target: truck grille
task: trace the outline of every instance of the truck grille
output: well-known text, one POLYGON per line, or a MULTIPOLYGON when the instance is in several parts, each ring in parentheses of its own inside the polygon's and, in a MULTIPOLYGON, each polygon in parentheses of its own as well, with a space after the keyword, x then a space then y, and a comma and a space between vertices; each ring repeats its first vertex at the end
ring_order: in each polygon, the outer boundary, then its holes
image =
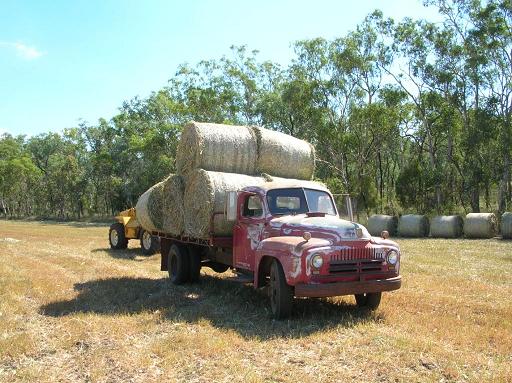
POLYGON ((331 255, 331 262, 340 261, 363 260, 363 259, 370 260, 377 259, 381 260, 385 257, 381 249, 373 248, 368 248, 347 248, 343 249, 338 253, 331 255))
POLYGON ((384 254, 381 249, 373 248, 347 248, 342 250, 338 253, 331 255, 329 270, 330 274, 346 275, 364 273, 379 272, 383 270, 384 254))
POLYGON ((353 261, 331 261, 329 268, 329 273, 334 274, 354 274, 365 273, 378 272, 382 271, 383 264, 383 260, 377 259, 363 259, 365 260, 353 261))

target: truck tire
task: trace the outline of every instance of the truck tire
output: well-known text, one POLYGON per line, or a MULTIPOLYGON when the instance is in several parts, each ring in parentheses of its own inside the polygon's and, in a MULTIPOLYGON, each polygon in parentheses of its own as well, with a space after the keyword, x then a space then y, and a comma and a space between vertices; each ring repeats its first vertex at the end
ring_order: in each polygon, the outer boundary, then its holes
POLYGON ((287 284, 283 269, 279 261, 273 260, 270 270, 270 286, 269 290, 270 298, 270 303, 273 317, 279 320, 287 318, 291 313, 293 301, 293 288, 287 284))
POLYGON ((118 222, 117 222, 110 225, 109 236, 109 241, 111 248, 117 250, 122 249, 126 249, 128 244, 128 239, 126 239, 125 234, 124 225, 118 222))
POLYGON ((355 294, 355 296, 356 302, 358 307, 367 309, 372 310, 376 310, 380 304, 382 292, 377 292, 377 293, 373 293, 355 294))
POLYGON ((189 258, 189 282, 192 283, 196 283, 198 282, 200 278, 201 262, 201 254, 200 252, 197 248, 191 247, 188 248, 189 258))
POLYGON ((144 230, 143 229, 140 238, 140 242, 142 253, 145 255, 153 255, 158 249, 159 245, 158 238, 154 236, 151 235, 148 231, 144 230))
POLYGON ((186 247, 181 245, 173 244, 169 251, 169 260, 168 271, 170 280, 173 284, 178 285, 185 283, 189 280, 189 263, 188 252, 186 247))

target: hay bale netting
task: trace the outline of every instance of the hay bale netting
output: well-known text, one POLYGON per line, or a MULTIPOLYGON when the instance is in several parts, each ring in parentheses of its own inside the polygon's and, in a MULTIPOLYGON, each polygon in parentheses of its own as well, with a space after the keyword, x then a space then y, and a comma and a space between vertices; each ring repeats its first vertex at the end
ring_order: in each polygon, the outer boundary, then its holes
POLYGON ((454 215, 450 216, 437 216, 431 219, 430 226, 430 233, 432 237, 437 238, 458 238, 462 236, 463 232, 463 225, 464 223, 462 217, 458 215, 454 215))
POLYGON ((512 239, 512 213, 508 212, 507 212, 502 215, 501 226, 501 233, 504 239, 512 239))
POLYGON ((171 175, 163 181, 155 185, 146 191, 139 199, 136 206, 136 212, 137 218, 143 228, 150 231, 157 231, 177 235, 181 235, 184 229, 183 205, 184 183, 182 177, 177 175, 171 175))
POLYGON ((257 140, 252 128, 245 126, 234 126, 219 124, 191 122, 184 126, 178 146, 176 157, 176 166, 179 174, 186 175, 199 168, 212 171, 247 174, 255 174, 257 159, 257 140))
POLYGON ((423 215, 415 215, 411 214, 409 215, 402 215, 399 220, 398 227, 398 234, 403 237, 424 237, 428 236, 429 232, 429 221, 427 217, 423 215))
POLYGON ((386 215, 380 215, 376 214, 369 217, 367 226, 369 233, 373 236, 381 236, 382 231, 386 230, 392 236, 396 235, 397 228, 398 224, 398 218, 394 216, 386 215))
MULTIPOLYGON (((210 227, 210 221, 213 214, 219 212, 224 212, 227 191, 236 191, 248 186, 256 186, 261 185, 265 182, 264 178, 239 174, 208 171, 202 169, 198 169, 189 174, 186 184, 184 199, 184 212, 185 234, 192 237, 206 239, 209 237, 210 227)), ((224 214, 215 214, 213 229, 215 235, 220 236, 231 236, 234 223, 226 220, 224 214)))
POLYGON ((259 173, 268 173, 280 177, 308 180, 312 178, 315 168, 315 151, 313 146, 309 143, 286 134, 258 127, 253 127, 258 143, 258 156, 256 168, 259 173))
POLYGON ((491 238, 495 236, 497 227, 497 221, 496 216, 492 213, 470 213, 466 215, 464 223, 464 231, 465 237, 470 238, 491 238))

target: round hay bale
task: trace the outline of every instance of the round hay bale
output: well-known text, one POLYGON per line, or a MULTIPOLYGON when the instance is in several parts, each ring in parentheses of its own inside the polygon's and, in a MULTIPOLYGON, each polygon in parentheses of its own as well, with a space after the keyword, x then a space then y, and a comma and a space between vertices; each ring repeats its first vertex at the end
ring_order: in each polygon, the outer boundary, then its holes
POLYGON ((370 216, 368 220, 368 229, 369 233, 373 236, 381 236, 382 231, 386 230, 392 236, 396 235, 397 228, 398 222, 398 218, 394 216, 373 214, 375 215, 370 216))
POLYGON ((501 233, 503 238, 506 239, 512 239, 512 213, 510 212, 506 212, 502 215, 501 228, 501 233))
POLYGON ((258 152, 256 138, 252 129, 246 126, 234 126, 219 124, 191 122, 184 126, 178 146, 176 157, 176 165, 178 173, 187 176, 194 170, 200 168, 213 171, 247 174, 255 174, 258 152))
POLYGON ((464 233, 467 238, 491 238, 496 235, 497 221, 496 216, 492 213, 470 213, 466 215, 464 223, 464 233))
POLYGON ((254 132, 258 143, 258 155, 256 168, 259 173, 268 173, 280 177, 301 179, 308 180, 312 178, 315 168, 315 151, 313 146, 309 143, 286 134, 258 127, 253 127, 254 132))
POLYGON ((412 214, 408 215, 402 215, 399 220, 398 228, 398 232, 400 236, 405 237, 424 237, 428 236, 429 232, 429 221, 427 217, 423 215, 415 215, 412 214))
POLYGON ((171 175, 166 179, 164 180, 163 197, 163 204, 164 216, 162 229, 161 231, 175 235, 181 235, 184 230, 184 199, 183 201, 185 184, 183 179, 184 178, 178 175, 171 175))
POLYGON ((463 220, 461 216, 457 215, 453 215, 451 216, 437 216, 433 218, 430 223, 430 233, 432 237, 437 238, 458 238, 462 236, 463 232, 463 220))
POLYGON ((136 212, 137 218, 143 228, 150 231, 157 231, 177 235, 181 235, 184 229, 183 206, 184 183, 182 176, 171 175, 163 181, 155 185, 146 191, 139 199, 136 206, 136 212))
POLYGON ((138 200, 136 206, 136 215, 137 219, 143 228, 149 231, 158 231, 163 225, 164 220, 163 197, 164 182, 162 181, 154 185, 141 195, 138 200))
MULTIPOLYGON (((192 237, 197 238, 208 239, 210 232, 210 221, 214 213, 223 213, 225 208, 226 192, 239 190, 245 187, 262 185, 266 181, 261 177, 254 177, 246 175, 208 171, 202 169, 198 169, 190 173, 186 183, 184 199, 184 212, 185 234, 192 237)), ((214 216, 213 233, 217 236, 231 236, 234 223, 226 220, 224 214, 217 214, 214 216)))

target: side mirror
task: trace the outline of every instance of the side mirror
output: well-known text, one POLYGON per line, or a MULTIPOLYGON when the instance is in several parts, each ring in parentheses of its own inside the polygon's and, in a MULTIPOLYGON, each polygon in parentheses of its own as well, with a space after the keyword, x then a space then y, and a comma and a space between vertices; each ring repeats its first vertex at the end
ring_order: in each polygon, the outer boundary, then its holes
POLYGON ((229 221, 236 221, 237 215, 237 197, 238 195, 237 191, 228 191, 227 194, 225 212, 226 220, 229 221))

